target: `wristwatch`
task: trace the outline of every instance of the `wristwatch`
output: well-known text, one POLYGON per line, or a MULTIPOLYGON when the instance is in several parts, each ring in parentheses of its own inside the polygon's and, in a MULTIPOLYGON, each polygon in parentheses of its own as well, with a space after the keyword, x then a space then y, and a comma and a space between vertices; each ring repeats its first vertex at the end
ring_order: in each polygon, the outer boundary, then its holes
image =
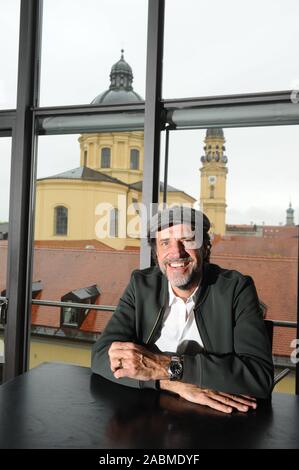
POLYGON ((178 380, 182 377, 183 371, 183 360, 181 357, 177 356, 171 356, 169 365, 168 366, 167 371, 169 375, 169 380, 178 380))

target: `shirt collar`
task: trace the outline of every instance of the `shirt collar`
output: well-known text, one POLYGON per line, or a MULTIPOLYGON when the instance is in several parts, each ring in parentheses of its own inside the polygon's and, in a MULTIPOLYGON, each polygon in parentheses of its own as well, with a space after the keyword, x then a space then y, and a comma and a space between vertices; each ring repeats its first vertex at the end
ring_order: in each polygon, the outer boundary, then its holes
MULTIPOLYGON (((177 296, 176 296, 171 286, 170 281, 168 281, 169 302, 168 306, 169 305, 170 307, 177 299, 181 299, 177 296)), ((191 300, 191 301, 195 302, 195 296, 198 291, 199 287, 199 284, 187 300, 187 302, 191 300)))

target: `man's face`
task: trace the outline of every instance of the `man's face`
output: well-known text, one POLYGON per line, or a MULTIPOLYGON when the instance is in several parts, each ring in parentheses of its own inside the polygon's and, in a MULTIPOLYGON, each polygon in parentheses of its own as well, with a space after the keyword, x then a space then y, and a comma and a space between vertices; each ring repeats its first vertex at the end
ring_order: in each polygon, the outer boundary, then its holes
POLYGON ((162 272, 170 282, 172 286, 185 290, 192 286, 195 282, 199 280, 201 276, 203 260, 201 255, 202 251, 196 244, 194 234, 190 225, 186 224, 180 224, 169 227, 157 232, 156 241, 157 250, 156 251, 158 263, 162 272))

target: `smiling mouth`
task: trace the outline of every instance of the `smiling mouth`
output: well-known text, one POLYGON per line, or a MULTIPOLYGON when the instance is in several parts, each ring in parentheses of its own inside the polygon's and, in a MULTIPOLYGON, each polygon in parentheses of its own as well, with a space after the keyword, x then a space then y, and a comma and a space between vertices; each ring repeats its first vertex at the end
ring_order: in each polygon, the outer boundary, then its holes
POLYGON ((186 260, 188 261, 172 262, 168 262, 167 265, 173 269, 180 269, 185 268, 190 264, 190 260, 186 260))

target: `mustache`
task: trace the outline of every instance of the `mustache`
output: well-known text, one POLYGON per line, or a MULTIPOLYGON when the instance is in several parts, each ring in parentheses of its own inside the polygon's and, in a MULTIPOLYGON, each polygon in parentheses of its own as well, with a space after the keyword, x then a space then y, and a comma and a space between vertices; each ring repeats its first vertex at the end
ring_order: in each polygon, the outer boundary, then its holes
POLYGON ((183 262, 191 262, 193 261, 192 257, 185 257, 183 258, 168 258, 163 261, 163 265, 165 265, 176 262, 176 263, 183 262))

